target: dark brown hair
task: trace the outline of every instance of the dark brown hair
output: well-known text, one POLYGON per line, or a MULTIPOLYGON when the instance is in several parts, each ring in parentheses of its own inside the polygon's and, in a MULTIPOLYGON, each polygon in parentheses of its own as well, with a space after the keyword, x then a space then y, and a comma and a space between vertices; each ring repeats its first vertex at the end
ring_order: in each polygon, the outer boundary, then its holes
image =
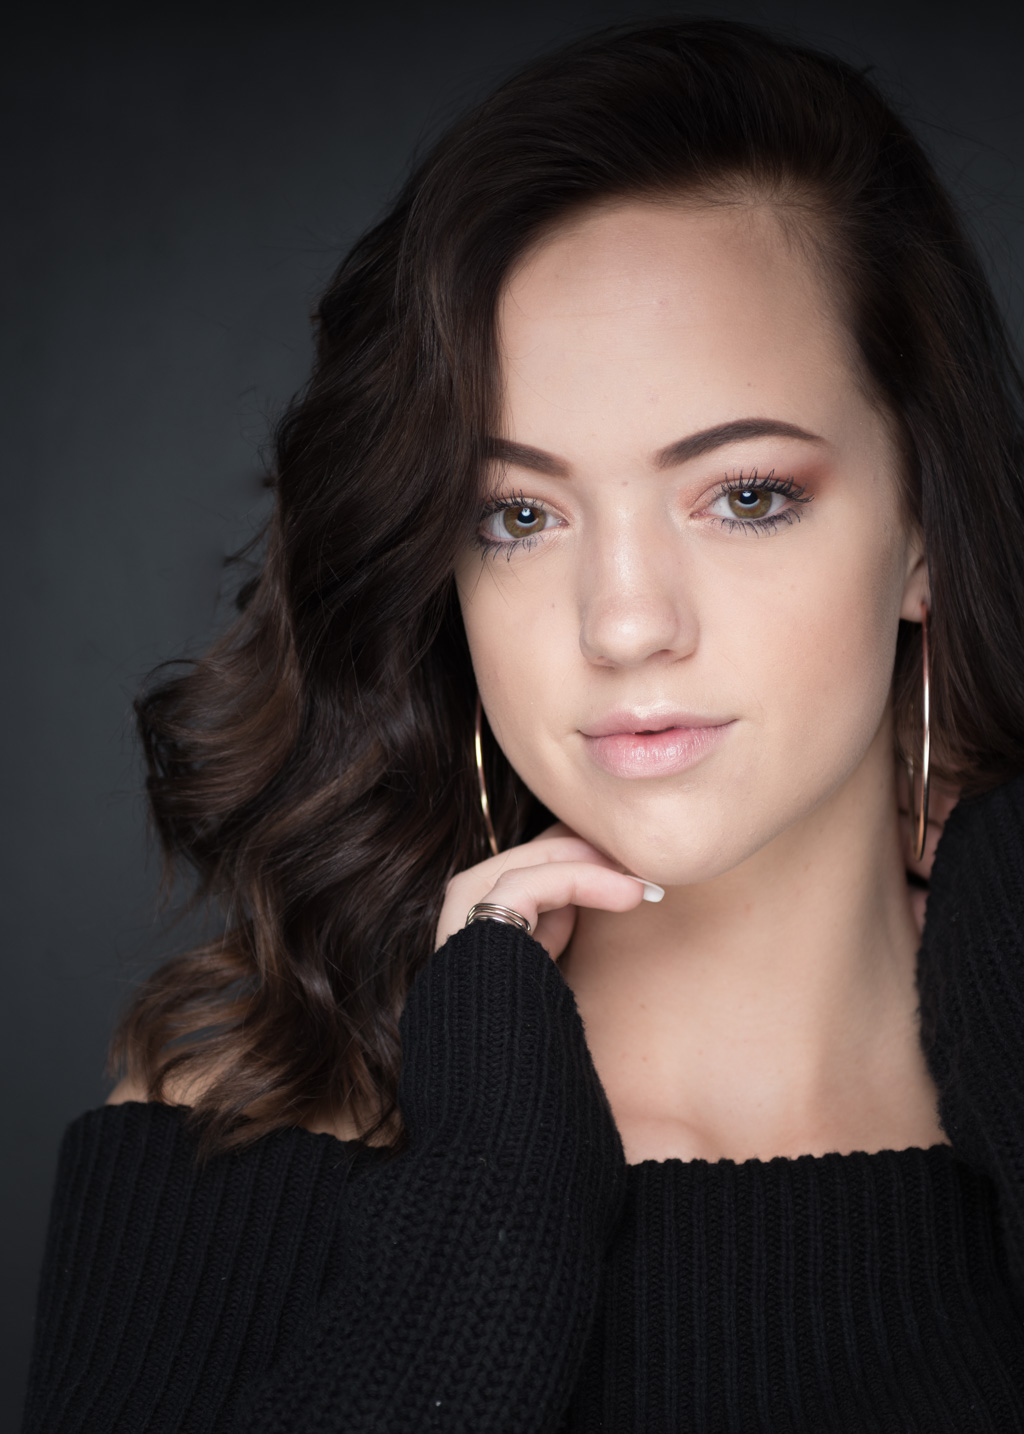
MULTIPOLYGON (((987 282, 923 150, 867 80, 848 65, 735 23, 699 20, 606 31, 527 68, 455 125, 415 170, 387 215, 345 257, 318 307, 316 368, 276 432, 275 503, 259 576, 243 590, 238 620, 207 655, 154 685, 137 703, 155 824, 171 868, 190 867, 198 894, 224 903, 224 934, 163 966, 137 992, 116 1034, 112 1058, 158 1097, 170 1076, 203 1088, 193 1107, 208 1151, 341 1111, 355 1115, 368 1139, 397 1133, 398 1016, 411 979, 427 957, 447 879, 487 855, 471 760, 475 682, 453 588, 452 569, 476 522, 483 438, 496 421, 494 304, 511 264, 546 228, 577 207, 612 197, 749 192, 782 203, 797 196, 842 298, 869 383, 900 432, 908 510, 924 531, 931 578, 935 742, 943 771, 974 789, 1024 769, 1024 576, 1021 383, 987 282)), ((491 741, 486 758, 499 839, 512 845, 546 818, 491 741)), ((918 728, 919 629, 905 625, 894 674, 899 741, 912 747, 918 728)))

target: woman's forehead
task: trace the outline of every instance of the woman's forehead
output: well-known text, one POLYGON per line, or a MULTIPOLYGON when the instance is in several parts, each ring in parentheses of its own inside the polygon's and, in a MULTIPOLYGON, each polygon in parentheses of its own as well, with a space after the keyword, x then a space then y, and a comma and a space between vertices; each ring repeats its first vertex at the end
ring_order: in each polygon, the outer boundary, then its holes
POLYGON ((503 377, 505 436, 542 448, 615 440, 656 451, 689 433, 751 414, 767 415, 830 438, 848 427, 866 404, 850 355, 851 341, 818 268, 800 246, 789 244, 770 215, 738 207, 636 204, 596 210, 551 233, 514 271, 502 295, 498 318, 503 377))

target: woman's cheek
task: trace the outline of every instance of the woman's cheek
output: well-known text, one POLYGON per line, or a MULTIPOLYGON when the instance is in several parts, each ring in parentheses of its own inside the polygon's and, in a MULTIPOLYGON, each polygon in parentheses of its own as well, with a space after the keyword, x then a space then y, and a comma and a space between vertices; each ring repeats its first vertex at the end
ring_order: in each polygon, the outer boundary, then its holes
POLYGON ((803 598, 789 625, 792 638, 772 677, 765 678, 772 683, 776 710, 785 713, 792 745, 803 752, 806 765, 817 768, 824 786, 849 774, 865 754, 881 723, 890 696, 901 590, 896 555, 879 546, 876 531, 845 551, 832 551, 803 589, 803 598))
POLYGON ((546 745, 545 737, 569 716, 566 710, 566 675, 567 637, 550 603, 525 602, 526 594, 511 595, 486 581, 486 575, 462 609, 478 687, 491 731, 512 764, 529 784, 528 771, 546 745))

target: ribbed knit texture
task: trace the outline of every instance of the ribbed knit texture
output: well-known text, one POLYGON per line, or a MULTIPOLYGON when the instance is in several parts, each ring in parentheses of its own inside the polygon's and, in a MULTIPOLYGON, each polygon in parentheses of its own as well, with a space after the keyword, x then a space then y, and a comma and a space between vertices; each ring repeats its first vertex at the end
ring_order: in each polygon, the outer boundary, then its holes
POLYGON ((1024 1291, 1024 777, 991 793, 958 803, 946 825, 935 858, 923 942, 918 961, 923 1044, 940 1093, 939 1112, 943 1127, 960 1154, 994 1179, 999 1191, 1001 1217, 1016 1286, 1024 1291))
POLYGON ((919 968, 925 1050, 940 1090, 940 1112, 953 1147, 753 1162, 647 1162, 628 1169, 570 991, 544 950, 512 928, 481 922, 451 938, 417 977, 401 1020, 404 1060, 400 1099, 411 1142, 399 1159, 294 1129, 197 1167, 194 1140, 181 1109, 133 1104, 86 1113, 64 1136, 40 1292, 25 1434, 388 1434, 416 1430, 642 1434, 790 1434, 976 1434, 1024 1429, 1024 781, 957 807, 940 844, 919 968))
POLYGON ((62 1145, 38 1304, 37 1329, 24 1427, 36 1431, 220 1430, 224 1413, 295 1338, 325 1288, 336 1282, 342 1250, 336 1231, 353 1161, 353 1149, 328 1136, 295 1131, 276 1135, 230 1159, 217 1158, 200 1171, 181 1111, 160 1105, 131 1104, 88 1112, 69 1127, 62 1145))
POLYGON ((198 1172, 181 1112, 139 1105, 107 1108, 80 1118, 65 1137, 42 1285, 25 1429, 48 1433, 219 1430, 248 1434, 425 1430, 534 1431, 555 1429, 571 1394, 596 1308, 605 1249, 624 1199, 626 1168, 618 1133, 590 1055, 572 994, 544 949, 510 926, 479 922, 452 937, 415 980, 402 1015, 403 1066, 399 1097, 410 1139, 407 1152, 388 1162, 369 1152, 352 1171, 352 1146, 301 1131, 280 1133, 238 1156, 220 1156, 198 1172))
POLYGON ((991 1184, 958 1161, 947 1146, 923 1150, 742 1162, 646 1162, 631 1169, 629 1201, 607 1265, 607 1289, 566 1429, 575 1434, 599 1430, 723 1434, 847 1431, 851 1434, 904 1434, 908 1431, 1003 1431, 1024 1429, 1024 1324, 1003 1273, 991 1184))

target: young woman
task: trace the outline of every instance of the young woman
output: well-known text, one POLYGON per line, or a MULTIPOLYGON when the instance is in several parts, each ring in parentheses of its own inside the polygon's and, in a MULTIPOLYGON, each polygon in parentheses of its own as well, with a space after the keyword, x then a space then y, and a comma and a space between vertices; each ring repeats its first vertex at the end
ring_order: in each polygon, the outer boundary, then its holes
POLYGON ((865 79, 841 63, 737 25, 701 20, 601 34, 527 69, 451 130, 339 270, 319 308, 317 368, 277 435, 277 510, 236 624, 211 653, 140 701, 153 811, 166 848, 226 910, 222 936, 161 969, 136 996, 114 1043, 122 1084, 65 1134, 42 1284, 26 1428, 33 1431, 816 1431, 1024 1430, 1024 576, 1021 387, 987 284, 923 152, 865 79), (933 874, 922 942, 905 868, 933 874), (945 807, 928 794, 940 780, 963 793, 934 848, 945 807))

